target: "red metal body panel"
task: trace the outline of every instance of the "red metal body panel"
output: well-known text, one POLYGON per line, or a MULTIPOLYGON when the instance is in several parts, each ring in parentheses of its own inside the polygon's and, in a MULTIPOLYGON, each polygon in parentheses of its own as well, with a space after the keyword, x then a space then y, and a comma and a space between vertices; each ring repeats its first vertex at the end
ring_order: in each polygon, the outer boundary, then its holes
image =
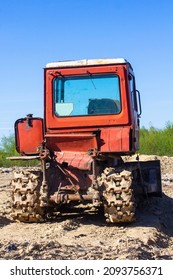
POLYGON ((120 152, 124 153, 129 151, 130 149, 130 127, 128 126, 122 127, 124 126, 120 126, 120 127, 103 128, 101 131, 101 135, 100 137, 103 142, 103 144, 100 148, 100 151, 103 152, 120 152))
POLYGON ((79 132, 75 133, 74 132, 72 133, 46 134, 46 144, 49 149, 56 151, 67 151, 82 152, 86 152, 90 149, 93 148, 91 149, 97 148, 97 141, 95 135, 92 135, 94 134, 88 132, 78 133, 79 132))
POLYGON ((83 152, 87 153, 90 149, 96 149, 100 152, 120 152, 125 153, 130 150, 130 136, 131 126, 120 126, 116 127, 100 128, 100 134, 97 136, 88 132, 79 134, 80 133, 76 133, 62 134, 46 134, 46 144, 48 148, 58 152, 83 152))
POLYGON ((15 131, 16 147, 17 151, 22 154, 30 155, 34 155, 39 153, 38 148, 43 141, 43 120, 40 118, 33 118, 29 119, 29 123, 27 118, 24 118, 17 120, 15 124, 15 131))

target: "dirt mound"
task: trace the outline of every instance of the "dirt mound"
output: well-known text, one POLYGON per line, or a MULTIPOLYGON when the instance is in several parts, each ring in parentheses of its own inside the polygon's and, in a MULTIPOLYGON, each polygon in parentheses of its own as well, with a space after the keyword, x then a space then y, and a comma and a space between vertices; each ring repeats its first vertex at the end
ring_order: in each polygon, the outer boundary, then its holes
MULTIPOLYGON (((136 221, 131 224, 123 225, 110 225, 105 222, 104 217, 100 213, 88 212, 84 214, 70 215, 62 217, 58 217, 45 223, 33 224, 16 223, 11 220, 10 213, 11 198, 10 193, 11 189, 10 182, 12 176, 11 169, 0 169, 0 259, 60 259, 64 260, 71 259, 150 259, 173 259, 173 164, 173 157, 156 157, 161 160, 163 191, 163 198, 150 198, 140 203, 137 209, 136 221)), ((155 159, 155 156, 141 156, 139 160, 155 159)))

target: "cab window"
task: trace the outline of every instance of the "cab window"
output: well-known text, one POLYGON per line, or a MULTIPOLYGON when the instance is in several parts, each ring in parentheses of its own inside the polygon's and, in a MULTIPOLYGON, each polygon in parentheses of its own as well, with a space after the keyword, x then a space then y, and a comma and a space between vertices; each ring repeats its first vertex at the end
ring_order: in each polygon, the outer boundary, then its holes
POLYGON ((56 116, 67 116, 96 115, 119 114, 121 110, 120 85, 118 76, 114 74, 104 75, 93 75, 89 73, 84 76, 66 76, 68 77, 59 76, 53 80, 54 107, 54 111, 56 116))

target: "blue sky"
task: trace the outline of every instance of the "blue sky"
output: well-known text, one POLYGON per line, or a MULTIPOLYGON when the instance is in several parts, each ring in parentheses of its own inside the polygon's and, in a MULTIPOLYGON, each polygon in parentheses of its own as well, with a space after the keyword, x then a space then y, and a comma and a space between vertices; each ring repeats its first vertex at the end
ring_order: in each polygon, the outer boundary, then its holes
POLYGON ((157 128, 163 128, 167 121, 173 121, 173 88, 172 84, 173 74, 173 0, 167 0, 105 0, 35 0, 0 0, 0 138, 13 132, 13 126, 16 119, 23 117, 28 113, 32 113, 36 116, 43 117, 43 69, 46 64, 51 61, 91 58, 106 58, 123 57, 130 61, 134 69, 137 87, 141 94, 143 113, 141 119, 141 126, 149 127, 151 124, 157 128))

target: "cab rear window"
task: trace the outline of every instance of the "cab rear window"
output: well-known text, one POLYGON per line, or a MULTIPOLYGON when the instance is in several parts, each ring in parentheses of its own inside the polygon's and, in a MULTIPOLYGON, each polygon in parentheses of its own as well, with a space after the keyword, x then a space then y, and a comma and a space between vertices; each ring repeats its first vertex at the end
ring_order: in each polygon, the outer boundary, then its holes
POLYGON ((121 109, 121 102, 120 93, 119 76, 111 74, 107 75, 93 75, 89 73, 84 76, 72 76, 64 77, 60 76, 54 79, 53 82, 54 106, 54 112, 56 116, 71 116, 94 115, 120 114, 121 109))

